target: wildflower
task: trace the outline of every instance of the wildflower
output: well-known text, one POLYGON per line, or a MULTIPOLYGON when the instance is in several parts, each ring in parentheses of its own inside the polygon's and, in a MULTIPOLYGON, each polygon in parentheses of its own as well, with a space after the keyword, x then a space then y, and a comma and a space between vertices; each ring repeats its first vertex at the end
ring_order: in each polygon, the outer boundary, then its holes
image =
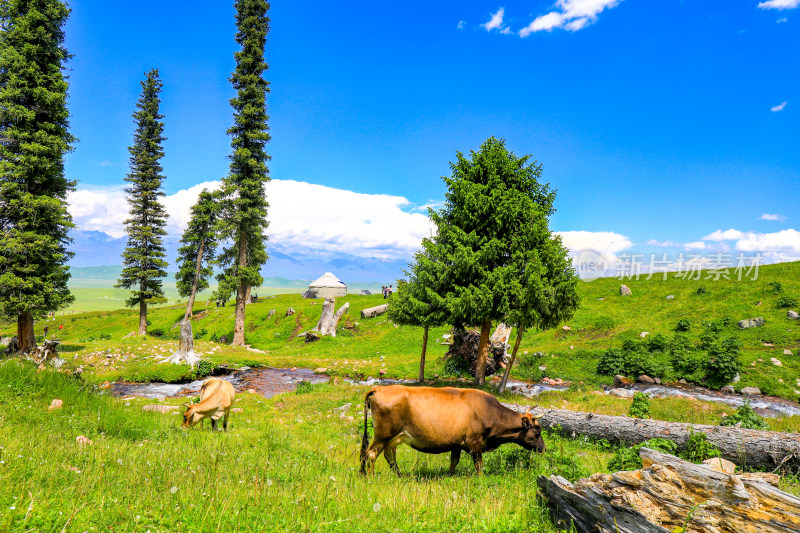
POLYGON ((381 506, 380 503, 375 503, 372 508, 373 511, 377 513, 378 512, 381 510, 381 506))

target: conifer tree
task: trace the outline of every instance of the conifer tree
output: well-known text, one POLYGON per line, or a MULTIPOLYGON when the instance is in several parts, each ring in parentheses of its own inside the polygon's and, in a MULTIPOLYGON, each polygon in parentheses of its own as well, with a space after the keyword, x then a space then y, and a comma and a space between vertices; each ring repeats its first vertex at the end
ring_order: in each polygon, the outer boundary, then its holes
POLYGON ((425 247, 432 260, 445 267, 439 278, 443 283, 438 292, 445 301, 449 322, 456 325, 474 324, 481 326, 475 385, 484 385, 491 321, 504 319, 512 310, 520 285, 520 263, 512 254, 522 248, 515 244, 519 231, 535 219, 535 209, 546 209, 553 204, 548 189, 537 182, 539 167, 534 163, 529 163, 530 156, 518 157, 506 148, 504 140, 489 137, 477 152, 472 151, 469 158, 458 152, 456 161, 451 164, 452 176, 443 178, 448 187, 444 209, 429 212, 437 228, 437 234, 425 247))
POLYGON ((414 260, 406 274, 409 278, 407 282, 398 281, 397 290, 390 303, 387 312, 388 316, 395 322, 402 325, 418 326, 423 328, 423 338, 418 381, 423 382, 429 331, 430 328, 444 325, 447 317, 444 300, 437 294, 437 290, 441 284, 437 272, 441 270, 441 265, 437 265, 425 252, 425 248, 415 254, 414 260))
POLYGON ((126 221, 127 245, 123 253, 123 269, 116 286, 132 290, 132 294, 125 304, 130 307, 139 306, 139 335, 147 335, 147 305, 168 301, 164 297, 161 278, 166 276, 165 250, 162 240, 165 230, 167 214, 159 198, 165 195, 162 189, 163 171, 160 160, 165 155, 162 147, 164 126, 160 112, 160 93, 162 86, 157 68, 146 73, 145 78, 141 83, 142 93, 137 103, 137 110, 133 115, 136 125, 133 144, 130 148, 129 172, 125 179, 130 184, 125 190, 130 208, 130 218, 126 221))
POLYGON ((74 300, 68 289, 69 270, 66 264, 70 257, 68 230, 74 226, 66 207, 66 195, 75 189, 75 181, 67 179, 64 172, 64 157, 75 140, 69 132, 69 114, 66 103, 68 83, 62 69, 69 56, 64 44, 64 26, 70 13, 64 2, 56 0, 0 0, 0 317, 17 322, 17 334, 20 352, 28 352, 35 348, 34 319, 67 306, 74 300))
POLYGON ((220 254, 219 262, 225 270, 218 276, 218 294, 224 296, 235 292, 236 298, 233 345, 244 345, 245 304, 251 288, 259 286, 263 281, 260 270, 268 258, 266 247, 268 222, 267 217, 268 203, 265 196, 265 186, 270 179, 267 164, 269 157, 266 152, 266 144, 270 139, 266 106, 266 95, 269 91, 269 83, 262 77, 268 67, 264 59, 264 49, 269 28, 268 3, 264 0, 236 0, 236 41, 242 48, 235 53, 236 66, 231 81, 238 94, 229 101, 234 109, 234 124, 227 132, 232 137, 229 173, 222 181, 220 220, 218 226, 220 240, 231 242, 220 254))
POLYGON ((214 260, 216 248, 216 238, 215 227, 217 215, 217 205, 215 195, 204 188, 199 194, 197 202, 192 206, 191 211, 190 221, 182 236, 180 243, 178 263, 179 270, 176 274, 176 284, 178 292, 181 297, 188 297, 185 318, 191 318, 196 293, 209 287, 208 281, 213 272, 211 264, 214 260))

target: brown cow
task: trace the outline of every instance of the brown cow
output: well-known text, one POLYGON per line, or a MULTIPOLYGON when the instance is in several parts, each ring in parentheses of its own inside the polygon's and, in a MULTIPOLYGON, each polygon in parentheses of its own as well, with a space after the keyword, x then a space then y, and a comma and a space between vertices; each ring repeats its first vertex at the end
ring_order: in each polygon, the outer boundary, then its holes
POLYGON ((471 453, 477 473, 481 473, 483 463, 482 454, 493 450, 505 443, 516 443, 528 450, 546 451, 537 417, 529 413, 519 414, 503 406, 493 395, 474 389, 391 386, 373 388, 366 394, 364 412, 365 427, 361 446, 361 473, 366 474, 368 465, 371 472, 378 456, 383 452, 392 470, 400 476, 396 460, 396 446, 404 442, 416 450, 427 453, 451 453, 450 473, 455 472, 462 450, 471 453), (367 419, 368 409, 372 412, 374 438, 368 448, 367 419))
POLYGON ((185 404, 186 410, 183 415, 182 428, 192 427, 206 418, 211 418, 212 431, 216 429, 217 420, 223 417, 223 429, 227 431, 227 426, 230 409, 235 397, 235 391, 231 383, 225 380, 217 378, 209 378, 203 382, 200 392, 200 402, 196 404, 185 404))

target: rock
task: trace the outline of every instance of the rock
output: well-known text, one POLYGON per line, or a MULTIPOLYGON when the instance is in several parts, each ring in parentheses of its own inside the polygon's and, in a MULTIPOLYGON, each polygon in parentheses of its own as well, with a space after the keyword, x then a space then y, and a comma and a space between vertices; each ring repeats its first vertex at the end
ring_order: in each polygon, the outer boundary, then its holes
POLYGON ((323 374, 327 372, 328 371, 327 367, 320 367, 316 369, 313 371, 317 374, 323 374))
POLYGON ((605 298, 603 297, 601 297, 596 300, 598 301, 604 301, 605 298))
POLYGON ((729 474, 733 474, 736 469, 736 465, 732 462, 722 458, 718 457, 705 460, 702 463, 703 466, 712 470, 729 474))
POLYGON ((682 384, 687 384, 688 382, 684 379, 680 379, 678 382, 682 384))
POLYGON ((0 338, 0 346, 8 346, 11 340, 11 337, 4 337, 0 338))
POLYGON ((621 398, 633 398, 635 391, 628 389, 616 388, 608 391, 609 395, 621 398))
POLYGON ((637 382, 647 384, 654 384, 655 380, 649 376, 642 374, 644 375, 640 375, 637 379, 637 382))
POLYGON ((736 391, 732 385, 725 385, 727 386, 723 386, 720 390, 720 392, 728 394, 735 394, 736 391))
POLYGON ((542 365, 538 367, 540 371, 546 371, 547 369, 548 368, 544 365, 542 365))
POLYGON ((755 305, 757 306, 761 306, 762 304, 761 300, 760 302, 759 300, 755 305))
POLYGON ((81 435, 81 436, 76 437, 76 443, 81 446, 86 445, 90 445, 94 444, 92 440, 85 436, 81 435))
POLYGON ((792 351, 788 349, 784 349, 783 352, 784 355, 789 355, 789 356, 793 355, 792 351))
POLYGON ((570 327, 566 325, 562 327, 563 332, 564 331, 567 332, 571 331, 571 327, 570 327))
POLYGON ((661 384, 662 382, 660 378, 656 377, 655 379, 654 377, 655 384, 661 384))
POLYGON ((144 405, 142 408, 143 411, 167 413, 180 410, 182 406, 164 405, 157 405, 144 405))
POLYGON ((248 391, 247 392, 252 394, 257 392, 256 389, 250 388, 246 390, 248 391))
POLYGON ((649 332, 644 331, 639 334, 640 338, 644 338, 651 333, 649 332))
POLYGON ((112 386, 112 384, 108 381, 104 381, 99 385, 99 389, 102 390, 107 390, 111 388, 112 386))
POLYGON ((287 317, 295 314, 295 310, 291 307, 289 307, 286 312, 285 316, 287 317))
POLYGON ((671 300, 675 298, 675 295, 667 295, 664 299, 671 300))
POLYGON ((63 405, 63 401, 59 399, 53 399, 50 404, 48 408, 48 410, 54 410, 61 409, 63 405))
POLYGON ((800 318, 800 313, 796 312, 798 311, 789 310, 788 312, 787 310, 787 317, 790 319, 796 319, 800 318))
POLYGON ((624 376, 620 375, 615 375, 613 381, 615 388, 623 388, 626 386, 633 384, 632 380, 624 376))
POLYGON ((623 296, 628 296, 632 295, 632 292, 628 286, 624 284, 623 284, 621 285, 620 286, 620 295, 623 296))
POLYGON ((243 408, 233 408, 232 407, 231 412, 236 413, 243 413, 243 408))
POLYGON ((762 395, 761 390, 757 387, 746 387, 741 389, 741 394, 746 395, 762 395))
POLYGON ((305 342, 308 343, 314 342, 319 340, 320 336, 317 332, 311 331, 305 333, 305 342))
POLYGON ((441 339, 448 340, 452 339, 453 335, 451 334, 443 334, 441 339))
POLYGON ((737 383, 740 381, 741 377, 739 373, 737 373, 732 380, 732 383, 737 383))
POLYGON ((385 369, 381 369, 379 372, 379 374, 382 378, 386 373, 386 370, 385 369))
POLYGON ((765 342, 761 344, 766 347, 774 347, 774 344, 772 343, 765 342))
POLYGON ((781 367, 782 366, 782 362, 776 358, 775 359, 774 357, 769 360, 771 361, 773 365, 781 367))
POLYGON ((761 326, 767 323, 763 317, 756 317, 750 319, 740 320, 737 325, 741 329, 748 329, 761 326))

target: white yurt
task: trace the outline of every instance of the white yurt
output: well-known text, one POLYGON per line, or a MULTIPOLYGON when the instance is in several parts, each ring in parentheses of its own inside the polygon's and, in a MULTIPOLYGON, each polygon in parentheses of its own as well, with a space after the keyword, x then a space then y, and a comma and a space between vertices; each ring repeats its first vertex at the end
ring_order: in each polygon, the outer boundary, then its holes
POLYGON ((320 277, 309 284, 308 290, 305 294, 305 298, 335 298, 347 295, 347 286, 332 273, 327 272, 320 277))

